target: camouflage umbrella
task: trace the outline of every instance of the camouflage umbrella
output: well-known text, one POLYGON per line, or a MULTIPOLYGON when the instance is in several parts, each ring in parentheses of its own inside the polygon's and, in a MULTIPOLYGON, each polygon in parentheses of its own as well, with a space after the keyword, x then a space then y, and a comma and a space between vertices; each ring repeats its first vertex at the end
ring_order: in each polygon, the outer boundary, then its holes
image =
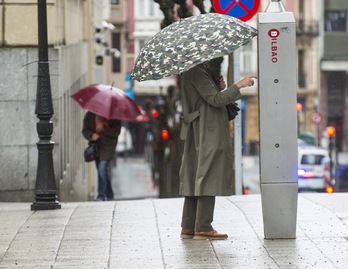
POLYGON ((131 74, 131 78, 139 81, 150 80, 155 80, 181 73, 203 62, 229 54, 240 47, 248 43, 253 37, 257 35, 257 30, 243 22, 233 17, 215 13, 210 13, 190 17, 176 22, 166 27, 150 39, 141 50, 137 58, 131 74))

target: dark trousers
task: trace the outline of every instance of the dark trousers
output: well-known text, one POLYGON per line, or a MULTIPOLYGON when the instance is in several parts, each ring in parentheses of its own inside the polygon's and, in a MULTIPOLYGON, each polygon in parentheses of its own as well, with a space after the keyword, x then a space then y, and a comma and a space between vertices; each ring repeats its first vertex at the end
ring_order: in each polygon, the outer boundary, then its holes
POLYGON ((183 209, 183 213, 181 227, 187 229, 193 229, 197 232, 202 232, 214 230, 211 224, 213 221, 214 210, 215 204, 215 196, 185 196, 183 209))

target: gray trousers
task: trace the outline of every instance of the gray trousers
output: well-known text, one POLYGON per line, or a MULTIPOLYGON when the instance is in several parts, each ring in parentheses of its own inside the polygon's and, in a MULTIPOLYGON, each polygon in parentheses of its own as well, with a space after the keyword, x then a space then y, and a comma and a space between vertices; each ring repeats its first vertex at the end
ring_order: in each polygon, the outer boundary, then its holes
POLYGON ((214 210, 215 204, 215 196, 185 196, 183 210, 182 220, 181 227, 187 229, 192 229, 197 232, 204 232, 214 230, 211 224, 213 221, 214 210))

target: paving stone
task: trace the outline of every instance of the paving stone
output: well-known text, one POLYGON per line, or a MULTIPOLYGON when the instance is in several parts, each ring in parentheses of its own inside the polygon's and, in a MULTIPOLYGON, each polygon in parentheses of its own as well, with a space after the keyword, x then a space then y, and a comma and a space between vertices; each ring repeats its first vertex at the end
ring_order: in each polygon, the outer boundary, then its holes
POLYGON ((9 268, 51 268, 55 269, 86 268, 111 268, 134 269, 141 268, 186 269, 255 268, 259 269, 280 268, 288 269, 307 268, 346 268, 348 263, 348 194, 299 194, 296 239, 264 240, 261 202, 260 195, 217 197, 213 226, 219 231, 229 233, 229 239, 220 241, 180 239, 180 227, 183 198, 167 199, 153 199, 122 201, 100 202, 65 203, 60 210, 30 212, 30 203, 0 203, 0 269, 9 268))

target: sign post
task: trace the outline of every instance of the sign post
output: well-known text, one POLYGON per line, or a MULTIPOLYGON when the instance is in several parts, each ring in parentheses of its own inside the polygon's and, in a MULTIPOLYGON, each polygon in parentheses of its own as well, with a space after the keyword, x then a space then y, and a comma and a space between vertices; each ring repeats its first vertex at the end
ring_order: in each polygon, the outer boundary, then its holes
MULTIPOLYGON (((222 14, 232 16, 241 20, 246 21, 252 18, 256 14, 259 9, 260 4, 260 0, 213 0, 213 6, 216 12, 222 14)), ((234 192, 237 196, 243 194, 243 187, 242 154, 242 123, 241 112, 234 120, 234 147, 235 173, 234 192)), ((229 74, 231 77, 228 82, 238 81, 240 78, 240 56, 239 49, 230 55, 230 59, 229 74), (231 65, 232 62, 233 68, 231 65)), ((237 103, 240 108, 241 106, 241 100, 238 100, 237 103)))
POLYGON ((312 112, 310 119, 312 123, 316 125, 316 134, 317 146, 321 145, 320 144, 319 140, 320 136, 320 132, 319 125, 321 122, 323 118, 323 115, 319 112, 318 111, 313 113, 312 112))
POLYGON ((260 169, 261 191, 264 233, 266 239, 275 239, 296 238, 296 228, 298 189, 297 168, 298 157, 297 148, 297 119, 295 107, 297 102, 296 93, 297 86, 296 73, 296 28, 294 14, 286 11, 280 0, 272 0, 265 12, 258 14, 258 41, 259 87, 259 121, 260 143, 260 169))

